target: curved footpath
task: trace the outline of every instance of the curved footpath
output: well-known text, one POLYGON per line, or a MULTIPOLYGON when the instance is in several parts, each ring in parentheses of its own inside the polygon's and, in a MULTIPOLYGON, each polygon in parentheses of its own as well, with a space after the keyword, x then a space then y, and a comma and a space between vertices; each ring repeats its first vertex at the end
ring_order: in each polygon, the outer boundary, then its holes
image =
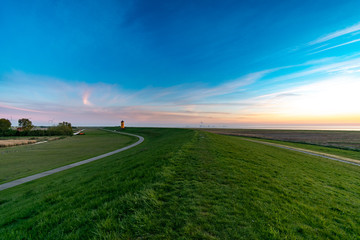
POLYGON ((355 165, 360 166, 360 161, 355 159, 348 158, 330 154, 320 152, 309 150, 304 149, 295 147, 292 147, 285 145, 273 143, 262 141, 244 138, 241 138, 241 139, 252 142, 259 143, 276 147, 286 149, 303 153, 324 158, 341 162, 355 165))
POLYGON ((33 175, 19 179, 9 182, 0 185, 0 191, 31 181, 37 179, 53 174, 59 172, 78 166, 97 160, 107 157, 112 155, 126 150, 136 146, 140 144, 144 141, 143 137, 138 135, 127 133, 123 133, 115 131, 106 130, 104 129, 106 131, 113 132, 126 135, 133 136, 134 136, 140 139, 136 142, 130 145, 117 150, 100 155, 92 158, 67 165, 47 171, 33 175))

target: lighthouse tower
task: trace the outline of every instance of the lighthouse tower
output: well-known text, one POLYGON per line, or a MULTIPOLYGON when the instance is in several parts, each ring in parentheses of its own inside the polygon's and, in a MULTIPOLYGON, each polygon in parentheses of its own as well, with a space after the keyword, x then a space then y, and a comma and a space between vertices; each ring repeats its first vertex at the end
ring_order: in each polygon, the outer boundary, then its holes
POLYGON ((125 127, 123 119, 121 122, 121 129, 124 129, 125 127))

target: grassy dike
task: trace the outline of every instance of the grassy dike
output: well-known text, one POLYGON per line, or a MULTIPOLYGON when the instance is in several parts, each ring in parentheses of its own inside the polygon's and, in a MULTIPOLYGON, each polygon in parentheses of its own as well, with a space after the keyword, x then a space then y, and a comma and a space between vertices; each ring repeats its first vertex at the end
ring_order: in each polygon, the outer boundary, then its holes
POLYGON ((0 239, 199 239, 357 239, 360 234, 360 168, 358 167, 256 143, 245 141, 237 137, 217 135, 199 131, 177 129, 133 128, 125 131, 145 136, 144 143, 132 149, 104 159, 0 192, 0 239))

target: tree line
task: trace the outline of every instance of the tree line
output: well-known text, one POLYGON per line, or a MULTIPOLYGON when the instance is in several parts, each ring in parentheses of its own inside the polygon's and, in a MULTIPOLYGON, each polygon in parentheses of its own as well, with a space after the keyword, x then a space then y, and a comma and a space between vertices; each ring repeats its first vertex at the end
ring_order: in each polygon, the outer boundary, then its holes
POLYGON ((72 123, 67 122, 63 121, 65 122, 60 123, 56 126, 50 127, 44 130, 34 129, 34 126, 30 120, 26 118, 19 119, 18 122, 19 128, 18 126, 17 130, 11 129, 11 123, 8 119, 2 118, 0 120, 0 136, 52 136, 67 135, 72 136, 73 134, 73 130, 71 124, 72 123))

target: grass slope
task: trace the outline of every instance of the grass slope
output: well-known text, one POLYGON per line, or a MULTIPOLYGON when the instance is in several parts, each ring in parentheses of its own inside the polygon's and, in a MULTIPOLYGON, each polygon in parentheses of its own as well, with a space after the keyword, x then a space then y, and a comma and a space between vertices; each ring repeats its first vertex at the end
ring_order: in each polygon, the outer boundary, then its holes
POLYGON ((360 172, 358 167, 242 140, 237 137, 223 136, 198 131, 175 129, 127 129, 127 131, 145 136, 144 143, 132 149, 107 158, 1 192, 0 197, 0 239, 180 239, 294 239, 357 239, 360 234, 360 172))
POLYGON ((86 129, 86 135, 69 137, 58 140, 36 145, 30 145, 4 148, 0 148, 0 183, 2 183, 10 181, 37 173, 83 160, 126 146, 136 141, 135 137, 128 136, 112 133, 97 129, 86 129))

